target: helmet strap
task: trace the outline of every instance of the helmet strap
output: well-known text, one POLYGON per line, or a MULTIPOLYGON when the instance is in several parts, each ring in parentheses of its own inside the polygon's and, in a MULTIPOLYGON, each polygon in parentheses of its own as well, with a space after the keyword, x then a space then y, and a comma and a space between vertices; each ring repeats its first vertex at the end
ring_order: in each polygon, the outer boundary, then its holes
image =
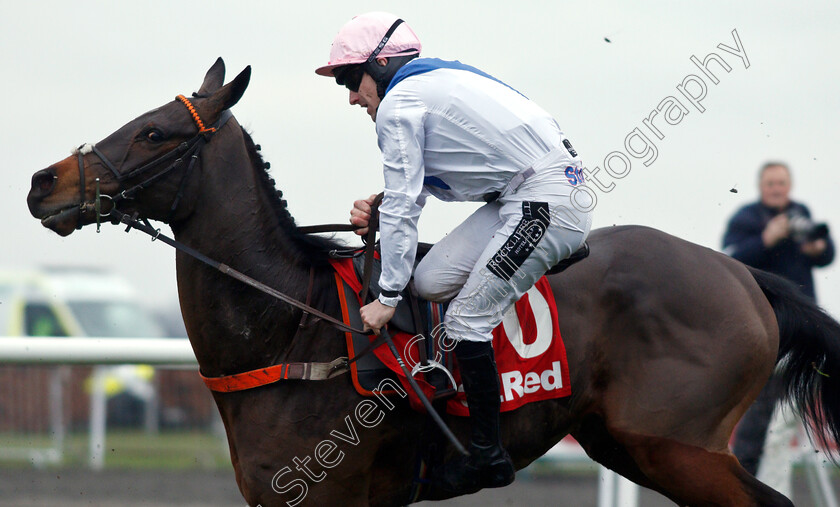
POLYGON ((386 89, 397 70, 410 60, 417 57, 418 54, 403 56, 392 57, 388 58, 388 63, 384 66, 380 66, 376 61, 378 56, 385 46, 399 25, 405 22, 401 19, 397 19, 386 32, 382 39, 366 60, 362 65, 364 69, 373 79, 377 84, 377 92, 380 99, 384 97, 386 89))
POLYGON ((375 61, 377 57, 387 43, 390 38, 393 34, 398 26, 404 22, 402 19, 397 19, 386 32, 382 39, 377 46, 372 52, 369 56, 366 62, 368 64, 375 61))

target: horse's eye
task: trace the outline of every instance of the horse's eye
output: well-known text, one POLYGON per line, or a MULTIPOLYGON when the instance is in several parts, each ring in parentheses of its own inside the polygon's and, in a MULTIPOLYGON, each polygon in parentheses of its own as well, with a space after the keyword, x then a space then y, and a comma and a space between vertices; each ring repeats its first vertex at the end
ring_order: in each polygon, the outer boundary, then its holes
POLYGON ((155 143, 163 141, 165 138, 164 134, 160 130, 154 129, 150 129, 145 136, 146 140, 155 143))

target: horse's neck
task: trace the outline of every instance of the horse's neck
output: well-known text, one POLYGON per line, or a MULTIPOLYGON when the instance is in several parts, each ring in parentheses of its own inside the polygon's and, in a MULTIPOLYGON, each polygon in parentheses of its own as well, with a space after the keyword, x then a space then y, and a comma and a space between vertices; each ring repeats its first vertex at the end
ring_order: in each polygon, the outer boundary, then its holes
MULTIPOLYGON (((304 299, 308 284, 309 268, 296 259, 293 242, 288 241, 288 232, 278 225, 276 214, 259 181, 237 129, 236 135, 218 136, 202 153, 202 171, 199 195, 190 217, 173 227, 177 239, 210 257, 246 274, 297 299, 304 299)), ((240 372, 269 365, 284 357, 294 336, 301 313, 266 296, 178 251, 177 258, 177 278, 182 311, 189 336, 203 373, 213 376, 240 372)))

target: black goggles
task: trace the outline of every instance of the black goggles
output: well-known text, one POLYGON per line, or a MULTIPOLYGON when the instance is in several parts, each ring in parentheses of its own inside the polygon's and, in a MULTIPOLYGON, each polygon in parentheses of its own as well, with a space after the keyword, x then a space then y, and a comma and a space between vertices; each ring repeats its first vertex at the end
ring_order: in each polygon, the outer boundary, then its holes
POLYGON ((344 86, 351 91, 358 92, 364 73, 363 66, 359 64, 336 67, 333 72, 336 82, 339 86, 344 86))

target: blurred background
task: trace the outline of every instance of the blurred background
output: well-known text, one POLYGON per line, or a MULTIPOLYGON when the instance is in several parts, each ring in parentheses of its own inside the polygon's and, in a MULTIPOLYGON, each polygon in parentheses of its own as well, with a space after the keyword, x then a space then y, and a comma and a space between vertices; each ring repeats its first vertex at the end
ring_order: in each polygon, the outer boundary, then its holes
MULTIPOLYGON (((344 222, 355 199, 381 191, 382 177, 374 126, 363 110, 348 106, 347 91, 313 72, 328 59, 330 44, 339 27, 357 13, 386 9, 405 19, 424 43, 423 55, 461 60, 506 81, 554 115, 589 168, 615 187, 609 192, 598 191, 593 227, 643 223, 719 251, 725 223, 736 209, 757 199, 757 170, 766 159, 788 161, 794 181, 793 198, 807 203, 816 219, 839 228, 837 127, 840 35, 836 28, 840 4, 822 0, 795 7, 788 2, 706 2, 702 3, 577 1, 347 2, 104 2, 22 2, 0 0, 0 94, 5 102, 0 115, 0 148, 4 154, 0 195, 0 314, 5 335, 183 336, 175 281, 174 252, 140 234, 105 225, 99 235, 91 226, 62 239, 30 217, 25 201, 32 173, 68 156, 73 146, 98 141, 137 115, 198 88, 207 69, 221 55, 231 78, 248 64, 254 68, 250 87, 233 112, 259 144, 298 224, 344 222), (626 153, 625 137, 638 127, 655 143, 658 157, 647 167, 637 158, 622 179, 610 178, 603 169, 605 156, 616 150, 626 153), (676 88, 689 73, 705 78, 689 57, 703 59, 714 51, 732 67, 730 73, 710 64, 720 83, 708 85, 702 113, 688 104, 676 88), (681 100, 690 110, 678 125, 657 123, 665 139, 653 138, 642 122, 669 95, 681 100), (717 45, 736 46, 732 31, 736 29, 750 66, 717 45), (103 309, 104 299, 121 304, 103 309)), ((41 487, 30 467, 86 467, 91 385, 95 377, 107 385, 109 442, 105 471, 114 466, 219 470, 224 492, 204 488, 225 505, 238 499, 213 401, 191 370, 133 367, 1 367, 0 435, 25 426, 28 433, 3 437, 2 445, 26 471, 17 476, 0 468, 0 493, 22 477, 41 487), (60 461, 51 452, 57 430, 63 440, 60 461)), ((477 207, 429 201, 420 224, 420 240, 434 243, 477 207)), ((837 264, 815 272, 818 300, 836 317, 840 316, 840 269, 837 264)), ((162 475, 153 475, 150 484, 162 484, 162 475)))

